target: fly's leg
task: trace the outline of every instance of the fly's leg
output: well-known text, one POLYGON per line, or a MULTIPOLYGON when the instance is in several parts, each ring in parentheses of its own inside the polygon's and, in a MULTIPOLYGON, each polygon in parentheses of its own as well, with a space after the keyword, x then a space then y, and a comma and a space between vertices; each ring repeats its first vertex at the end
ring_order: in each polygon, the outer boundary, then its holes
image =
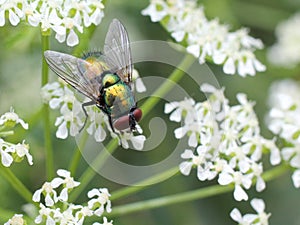
POLYGON ((86 102, 82 104, 82 108, 84 112, 85 116, 85 120, 83 125, 80 129, 79 132, 81 132, 85 126, 88 118, 88 115, 86 110, 85 107, 88 106, 94 105, 96 103, 93 101, 89 101, 91 102, 86 102))
POLYGON ((122 148, 123 147, 122 144, 121 134, 116 132, 113 126, 112 119, 110 114, 108 110, 104 107, 100 105, 97 105, 108 117, 109 124, 111 129, 112 129, 113 133, 114 133, 118 136, 119 140, 119 144, 122 148))
POLYGON ((131 131, 135 131, 136 129, 136 120, 133 113, 136 108, 137 107, 133 107, 132 109, 131 107, 129 114, 128 113, 129 119, 129 123, 130 129, 131 131))

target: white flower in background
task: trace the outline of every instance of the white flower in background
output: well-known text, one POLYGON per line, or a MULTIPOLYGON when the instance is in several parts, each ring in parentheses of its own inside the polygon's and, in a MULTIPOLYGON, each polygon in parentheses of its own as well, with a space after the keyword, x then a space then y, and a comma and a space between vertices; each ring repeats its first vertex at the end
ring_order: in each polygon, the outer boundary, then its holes
POLYGON ((239 224, 242 225, 269 225, 268 220, 271 215, 269 212, 268 215, 265 211, 265 204, 263 200, 261 199, 253 198, 250 203, 253 208, 256 212, 256 214, 247 214, 243 216, 241 215, 240 211, 236 208, 233 209, 230 214, 231 218, 239 224))
POLYGON ((56 223, 54 218, 55 210, 55 209, 45 207, 41 202, 40 204, 39 215, 35 218, 34 222, 38 224, 42 223, 42 222, 45 218, 46 222, 46 225, 55 225, 56 223))
POLYGON ((133 89, 137 91, 137 92, 141 93, 146 91, 146 88, 142 80, 139 75, 138 71, 135 69, 133 69, 132 74, 132 78, 134 85, 135 89, 133 89))
POLYGON ((109 127, 109 122, 107 116, 99 109, 95 107, 88 107, 87 110, 87 112, 89 116, 90 124, 87 129, 88 134, 93 135, 96 141, 96 142, 100 142, 104 141, 107 135, 106 132, 105 127, 109 127))
POLYGON ((15 214, 12 218, 8 220, 9 221, 3 224, 6 225, 25 225, 26 223, 24 219, 23 220, 23 215, 21 214, 15 214))
MULTIPOLYGON (((126 132, 122 132, 119 136, 121 144, 123 148, 127 149, 129 148, 129 144, 128 141, 130 141, 132 145, 135 150, 142 150, 144 146, 145 140, 146 142, 146 137, 143 135, 134 135, 133 132, 129 131, 129 132, 124 131, 126 132)), ((141 129, 137 124, 136 127, 139 133, 143 132, 142 131, 141 129)))
POLYGON ((18 143, 16 144, 7 142, 1 138, 6 136, 13 135, 14 133, 13 131, 8 129, 14 128, 16 124, 21 124, 21 125, 24 129, 28 129, 28 124, 26 123, 21 119, 19 117, 14 111, 12 107, 9 112, 7 112, 0 117, 0 150, 1 162, 3 166, 8 167, 14 162, 20 162, 26 157, 28 161, 28 162, 31 166, 33 163, 33 158, 31 154, 29 152, 29 145, 25 144, 25 140, 24 139, 22 143, 18 143))
POLYGON ((26 145, 24 139, 22 143, 15 144, 17 145, 13 145, 9 148, 11 148, 10 152, 11 152, 15 159, 13 160, 17 161, 15 162, 22 161, 25 156, 26 156, 27 160, 29 164, 29 165, 33 165, 33 158, 31 154, 29 152, 29 146, 27 143, 26 145))
POLYGON ((277 40, 275 44, 269 49, 268 53, 268 57, 271 62, 279 66, 289 67, 293 67, 300 63, 300 46, 299 42, 300 36, 300 30, 298 29, 300 25, 300 13, 298 12, 290 18, 278 24, 275 31, 276 36, 277 40))
POLYGON ((98 189, 94 188, 88 192, 88 197, 92 199, 88 201, 88 206, 89 208, 94 210, 94 214, 98 216, 101 216, 104 212, 105 209, 109 214, 111 211, 111 202, 109 199, 110 195, 111 196, 107 188, 102 188, 98 189))
POLYGON ((4 26, 5 24, 5 13, 8 12, 8 17, 11 24, 11 25, 15 26, 19 24, 20 20, 24 15, 24 13, 18 6, 19 1, 3 0, 0 3, 0 26, 4 26))
MULTIPOLYGON (((57 173, 59 177, 55 177, 52 181, 44 183, 42 187, 35 192, 32 198, 34 202, 40 202, 40 207, 38 215, 35 219, 35 223, 40 223, 45 222, 49 225, 60 224, 76 225, 83 224, 86 217, 97 216, 101 216, 106 208, 106 212, 111 212, 111 203, 109 199, 110 195, 106 188, 94 189, 88 192, 88 197, 91 198, 86 205, 81 205, 75 204, 68 202, 68 195, 72 190, 80 185, 80 183, 74 180, 69 171, 61 169, 58 169, 57 173), (45 205, 43 202, 40 201, 45 201, 45 205), (41 197, 43 194, 43 198, 41 197)), ((106 219, 103 220, 109 223, 106 219)))
MULTIPOLYGON (((295 169, 292 179, 295 187, 300 188, 299 179, 299 172, 297 172, 300 168, 300 125, 300 120, 299 116, 300 112, 300 101, 298 97, 296 97, 300 95, 300 85, 297 81, 287 80, 284 80, 275 82, 271 86, 269 94, 269 100, 270 110, 267 116, 267 124, 269 129, 275 134, 279 136, 279 138, 284 139, 284 141, 287 145, 282 148, 280 153, 283 160, 287 162, 292 167, 295 169)), ((278 154, 276 151, 274 154, 278 154)))
POLYGON ((52 187, 55 188, 59 187, 59 186, 63 185, 63 189, 62 189, 58 198, 59 200, 66 201, 68 200, 68 191, 69 191, 76 187, 80 185, 80 182, 74 181, 73 177, 71 177, 71 173, 68 171, 62 169, 58 169, 60 170, 57 170, 57 174, 61 177, 54 178, 51 182, 52 187))
POLYGON ((187 1, 183 0, 151 0, 149 6, 141 12, 143 13, 141 14, 150 16, 152 22, 157 22, 161 21, 165 27, 171 34, 172 37, 178 42, 184 44, 187 51, 199 59, 199 63, 202 64, 208 59, 212 60, 216 64, 223 64, 223 71, 227 74, 233 74, 237 73, 244 77, 248 75, 254 76, 258 72, 265 71, 266 67, 257 60, 254 54, 255 49, 263 49, 263 44, 260 39, 256 39, 248 35, 248 29, 241 29, 234 32, 229 32, 229 26, 220 24, 217 19, 212 20, 208 20, 205 16, 203 7, 197 6, 197 0, 191 0, 187 1))
POLYGON ((106 217, 103 217, 103 223, 100 223, 96 222, 92 224, 95 225, 113 225, 113 221, 111 220, 112 221, 108 221, 106 217))
POLYGON ((28 22, 28 24, 35 27, 40 25, 43 32, 48 32, 52 30, 56 33, 55 37, 60 42, 66 41, 67 45, 74 46, 80 42, 76 32, 82 33, 84 27, 88 27, 92 25, 99 25, 104 17, 104 11, 103 13, 104 6, 101 0, 55 0, 51 1, 33 0, 32 1, 22 0, 13 1, 9 0, 2 0, 0 3, 0 26, 5 26, 5 14, 8 14, 8 19, 13 26, 17 25, 22 21, 28 22))
POLYGON ((35 202, 40 202, 41 200, 41 195, 45 196, 44 197, 46 207, 47 206, 52 206, 56 203, 58 202, 57 192, 54 189, 52 182, 45 182, 42 187, 34 192, 32 199, 35 202))
POLYGON ((263 152, 271 152, 270 160, 273 165, 278 164, 281 159, 275 140, 268 140, 262 137, 260 133, 259 123, 253 108, 254 103, 248 100, 246 95, 241 93, 237 94, 238 104, 230 107, 228 99, 224 95, 224 88, 218 89, 208 84, 204 84, 199 88, 208 94, 208 100, 201 102, 196 102, 192 99, 187 99, 180 102, 170 102, 165 105, 165 112, 170 114, 170 120, 181 123, 180 127, 175 129, 175 137, 180 140, 184 135, 189 137, 187 145, 197 148, 195 152, 190 149, 186 149, 181 156, 184 160, 179 166, 181 173, 185 175, 189 175, 192 168, 197 168, 197 176, 200 181, 209 180, 217 178, 219 185, 225 185, 234 184, 234 198, 238 201, 247 200, 248 196, 245 190, 249 189, 254 184, 256 184, 256 190, 260 192, 265 189, 266 185, 262 177, 263 169, 262 158, 263 152), (190 126, 190 124, 197 124, 197 126, 190 126))
POLYGON ((0 138, 0 148, 1 162, 3 166, 8 167, 12 164, 13 160, 13 158, 10 153, 11 153, 9 146, 9 144, 4 141, 4 140, 0 138))
POLYGON ((28 128, 28 124, 26 123, 21 119, 19 117, 14 111, 14 110, 11 106, 10 112, 6 112, 5 114, 1 115, 0 120, 0 126, 10 127, 14 127, 16 124, 20 124, 23 128, 27 130, 28 128))

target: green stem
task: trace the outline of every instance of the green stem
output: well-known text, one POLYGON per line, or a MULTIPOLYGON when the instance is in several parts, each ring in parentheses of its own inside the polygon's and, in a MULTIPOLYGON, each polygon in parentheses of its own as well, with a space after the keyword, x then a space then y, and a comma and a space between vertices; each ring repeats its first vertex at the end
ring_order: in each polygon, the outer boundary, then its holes
POLYGON ((118 146, 118 142, 117 139, 112 139, 108 144, 106 147, 107 151, 101 151, 101 152, 88 168, 85 171, 81 176, 78 181, 82 184, 75 189, 74 189, 70 195, 70 200, 71 202, 75 201, 82 192, 87 186, 92 179, 93 179, 96 174, 96 170, 97 171, 101 168, 105 161, 108 157, 111 154, 116 150, 118 146))
MULTIPOLYGON (((173 88, 174 84, 174 83, 178 83, 183 77, 185 73, 185 72, 192 64, 195 60, 196 59, 192 56, 193 55, 187 54, 185 56, 178 66, 171 74, 168 78, 167 80, 170 81, 174 81, 172 82, 165 82, 161 85, 159 87, 153 94, 153 96, 164 96, 173 88)), ((142 109, 143 113, 143 115, 145 115, 151 111, 160 100, 159 98, 148 98, 140 108, 142 109)))
POLYGON ((115 192, 111 193, 111 197, 110 200, 114 201, 126 196, 127 196, 130 194, 136 193, 144 189, 149 186, 149 184, 157 183, 162 181, 168 178, 173 175, 179 174, 179 167, 177 166, 175 167, 165 171, 164 172, 153 176, 149 178, 135 184, 131 186, 126 187, 115 192))
MULTIPOLYGON (((44 137, 46 153, 46 163, 47 179, 50 180, 54 177, 54 171, 53 154, 51 138, 51 131, 50 127, 51 127, 49 111, 49 107, 46 103, 43 106, 43 111, 44 131, 44 137)), ((44 57, 44 51, 48 50, 49 48, 49 36, 41 34, 42 44, 42 74, 41 85, 43 86, 47 84, 48 82, 48 73, 49 71, 47 63, 44 57)))
POLYGON ((172 195, 149 200, 128 204, 121 206, 114 207, 112 211, 109 215, 110 216, 117 216, 131 213, 139 211, 151 209, 169 205, 181 203, 199 199, 225 193, 233 190, 235 188, 232 186, 225 186, 215 185, 210 187, 202 188, 200 189, 172 195))
MULTIPOLYGON (((209 197, 221 194, 226 193, 234 189, 233 185, 224 186, 216 185, 207 187, 196 190, 186 192, 153 199, 134 203, 128 204, 121 206, 114 207, 113 210, 108 216, 117 216, 150 209, 157 208, 164 206, 186 202, 209 197)), ((282 175, 287 171, 288 167, 285 165, 281 165, 267 171, 263 175, 265 181, 269 181, 278 177, 282 175)))
POLYGON ((69 170, 73 176, 75 176, 76 170, 78 166, 79 162, 81 158, 81 154, 80 149, 82 149, 85 145, 88 139, 88 134, 87 132, 83 132, 83 134, 80 140, 80 142, 77 146, 77 147, 74 151, 73 157, 72 158, 70 162, 69 169, 69 170))
MULTIPOLYGON (((109 155, 106 151, 102 151, 99 155, 93 162, 91 166, 87 168, 85 172, 82 175, 79 180, 81 185, 71 193, 70 198, 73 202, 77 198, 92 179, 96 175, 96 171, 99 170, 109 155)), ((168 81, 172 81, 176 83, 182 78, 186 71, 191 65, 195 59, 192 55, 187 54, 183 59, 179 65, 171 74, 168 79, 168 81)), ((153 96, 163 96, 167 93, 173 88, 173 84, 170 82, 165 82, 154 92, 153 96)), ((150 98, 141 106, 142 111, 144 116, 159 102, 159 98, 150 98)), ((108 152, 110 153, 114 152, 117 147, 118 147, 118 143, 116 139, 112 139, 107 146, 108 152)), ((136 188, 132 188, 132 192, 133 190, 136 188)), ((149 180, 151 179, 153 178, 149 178, 149 180)))
POLYGON ((32 195, 31 193, 25 186, 14 174, 10 169, 5 167, 0 163, 0 172, 1 176, 3 176, 12 186, 20 195, 23 199, 25 199, 28 203, 32 203, 32 195))

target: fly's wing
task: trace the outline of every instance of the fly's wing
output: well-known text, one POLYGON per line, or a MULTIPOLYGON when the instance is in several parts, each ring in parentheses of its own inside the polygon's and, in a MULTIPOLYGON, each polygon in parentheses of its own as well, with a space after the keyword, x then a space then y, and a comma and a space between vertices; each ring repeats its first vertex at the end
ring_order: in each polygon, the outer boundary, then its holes
POLYGON ((98 75, 102 72, 100 67, 92 64, 82 59, 66 54, 49 50, 44 52, 45 59, 49 66, 58 76, 64 80, 74 88, 86 96, 95 101, 99 95, 99 89, 102 81, 97 80, 101 78, 98 75))
POLYGON ((105 39, 104 52, 104 57, 107 64, 112 71, 112 72, 116 72, 123 81, 128 84, 132 81, 132 65, 131 52, 128 34, 125 28, 118 19, 114 19, 111 23, 107 34, 105 39))

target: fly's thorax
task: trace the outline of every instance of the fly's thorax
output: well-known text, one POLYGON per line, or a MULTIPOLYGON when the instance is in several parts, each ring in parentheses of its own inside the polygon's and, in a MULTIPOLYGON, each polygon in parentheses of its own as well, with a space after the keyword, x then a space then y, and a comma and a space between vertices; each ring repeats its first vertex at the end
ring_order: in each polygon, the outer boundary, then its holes
POLYGON ((102 74, 102 84, 104 88, 109 88, 111 86, 116 84, 120 82, 120 79, 118 75, 114 74, 109 71, 107 71, 102 74))
POLYGON ((104 94, 105 103, 110 109, 112 118, 118 118, 118 117, 123 115, 128 114, 131 108, 135 107, 135 102, 134 97, 129 86, 122 81, 121 80, 113 85, 112 85, 107 88, 105 88, 105 96, 104 94))

